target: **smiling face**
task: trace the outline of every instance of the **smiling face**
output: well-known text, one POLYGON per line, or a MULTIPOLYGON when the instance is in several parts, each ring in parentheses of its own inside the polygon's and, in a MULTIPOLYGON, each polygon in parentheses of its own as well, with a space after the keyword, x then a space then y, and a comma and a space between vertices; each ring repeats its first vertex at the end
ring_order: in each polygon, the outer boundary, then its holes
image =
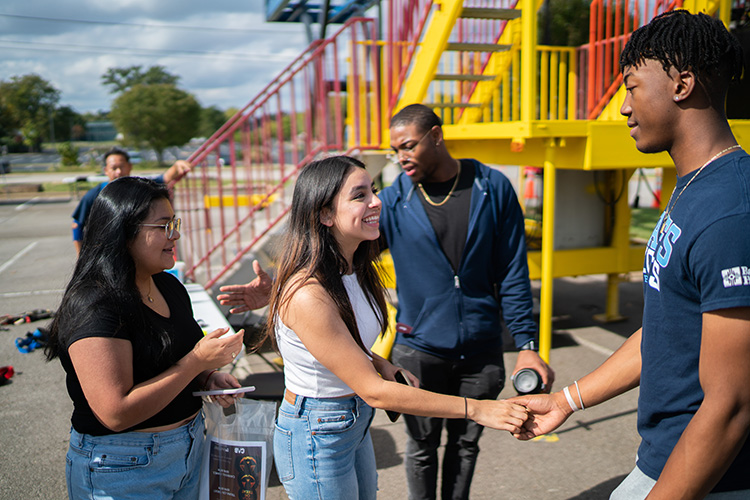
MULTIPOLYGON (((171 238, 167 238, 164 227, 141 226, 136 236, 129 245, 129 250, 136 266, 136 272, 141 275, 152 275, 174 266, 175 244, 181 235, 175 230, 171 238)), ((175 215, 169 200, 163 198, 155 201, 152 205, 148 215, 142 223, 146 224, 167 224, 175 215)))
POLYGON ((107 156, 105 163, 104 172, 111 181, 121 177, 129 177, 132 170, 132 166, 125 156, 121 154, 114 153, 107 156))
POLYGON ((620 112, 628 118, 627 123, 631 129, 630 134, 636 142, 637 149, 644 153, 653 153, 670 150, 674 140, 677 119, 680 109, 675 103, 680 99, 680 90, 679 73, 672 67, 669 73, 664 71, 661 63, 655 60, 646 59, 636 66, 628 66, 623 69, 623 79, 627 92, 620 112))
POLYGON ((390 133, 391 141, 390 146, 398 158, 400 164, 405 173, 414 182, 433 182, 432 178, 438 169, 439 165, 439 158, 437 152, 436 144, 440 139, 442 133, 440 127, 434 127, 426 131, 420 130, 416 124, 407 124, 391 126, 390 133))
POLYGON ((361 242, 379 238, 379 221, 381 209, 381 201, 376 195, 372 179, 364 168, 350 167, 341 188, 334 198, 331 210, 326 210, 321 215, 321 222, 328 227, 341 248, 342 253, 350 258, 354 253, 361 242))

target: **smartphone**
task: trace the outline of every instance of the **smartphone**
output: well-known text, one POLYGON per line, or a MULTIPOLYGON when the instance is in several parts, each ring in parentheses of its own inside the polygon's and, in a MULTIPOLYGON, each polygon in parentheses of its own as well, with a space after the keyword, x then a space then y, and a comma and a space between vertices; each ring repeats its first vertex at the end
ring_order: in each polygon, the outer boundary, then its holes
MULTIPOLYGON (((413 386, 410 379, 406 377, 402 369, 399 369, 394 376, 394 380, 399 383, 406 385, 413 386)), ((388 417, 391 422, 396 422, 402 413, 390 410, 385 410, 388 417)))

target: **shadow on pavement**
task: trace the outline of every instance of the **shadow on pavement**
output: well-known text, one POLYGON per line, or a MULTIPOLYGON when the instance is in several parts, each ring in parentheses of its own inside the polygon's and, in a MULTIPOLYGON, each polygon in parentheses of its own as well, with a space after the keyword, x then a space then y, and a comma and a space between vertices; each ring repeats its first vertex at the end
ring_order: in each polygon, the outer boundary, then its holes
POLYGON ((627 475, 621 475, 612 478, 593 487, 573 497, 568 498, 567 500, 598 500, 607 499, 611 493, 624 479, 627 475))

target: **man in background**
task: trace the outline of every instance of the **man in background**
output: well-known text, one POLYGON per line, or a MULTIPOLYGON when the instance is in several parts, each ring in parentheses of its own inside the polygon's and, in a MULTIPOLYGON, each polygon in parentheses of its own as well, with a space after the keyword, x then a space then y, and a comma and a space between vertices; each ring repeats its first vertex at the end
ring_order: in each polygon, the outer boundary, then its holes
MULTIPOLYGON (((72 216, 74 220, 72 226, 74 246, 79 253, 86 221, 89 212, 96 198, 109 181, 122 177, 131 176, 132 166, 128 152, 113 146, 104 156, 104 163, 103 172, 108 177, 108 181, 103 182, 88 191, 81 199, 72 216)), ((160 183, 169 184, 178 180, 190 171, 192 167, 189 162, 182 160, 177 160, 165 173, 151 178, 160 183)))

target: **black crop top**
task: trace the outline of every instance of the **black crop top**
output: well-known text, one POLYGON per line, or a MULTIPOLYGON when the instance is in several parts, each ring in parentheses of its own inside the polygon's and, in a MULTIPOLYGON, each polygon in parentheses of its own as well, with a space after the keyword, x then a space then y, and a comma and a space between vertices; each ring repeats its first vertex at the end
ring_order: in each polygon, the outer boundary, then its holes
MULTIPOLYGON (((183 285, 173 276, 167 273, 160 273, 153 276, 154 282, 164 297, 169 307, 171 317, 165 318, 143 304, 147 320, 157 327, 167 332, 171 339, 170 350, 164 361, 155 365, 151 362, 133 357, 133 377, 135 386, 163 372, 188 353, 203 336, 203 332, 193 317, 193 312, 189 297, 183 285)), ((94 337, 121 338, 133 342, 128 332, 120 328, 117 333, 121 312, 115 307, 96 310, 95 320, 79 331, 72 333, 67 341, 66 350, 61 353, 60 358, 67 375, 66 382, 68 392, 74 404, 74 410, 71 420, 73 428, 80 433, 98 436, 116 433, 103 425, 95 416, 84 395, 79 381, 69 357, 67 350, 75 341, 85 338, 94 337)), ((145 428, 167 425, 181 421, 197 412, 201 407, 201 399, 192 395, 193 391, 198 390, 198 380, 194 380, 157 414, 122 432, 127 432, 145 428)))

